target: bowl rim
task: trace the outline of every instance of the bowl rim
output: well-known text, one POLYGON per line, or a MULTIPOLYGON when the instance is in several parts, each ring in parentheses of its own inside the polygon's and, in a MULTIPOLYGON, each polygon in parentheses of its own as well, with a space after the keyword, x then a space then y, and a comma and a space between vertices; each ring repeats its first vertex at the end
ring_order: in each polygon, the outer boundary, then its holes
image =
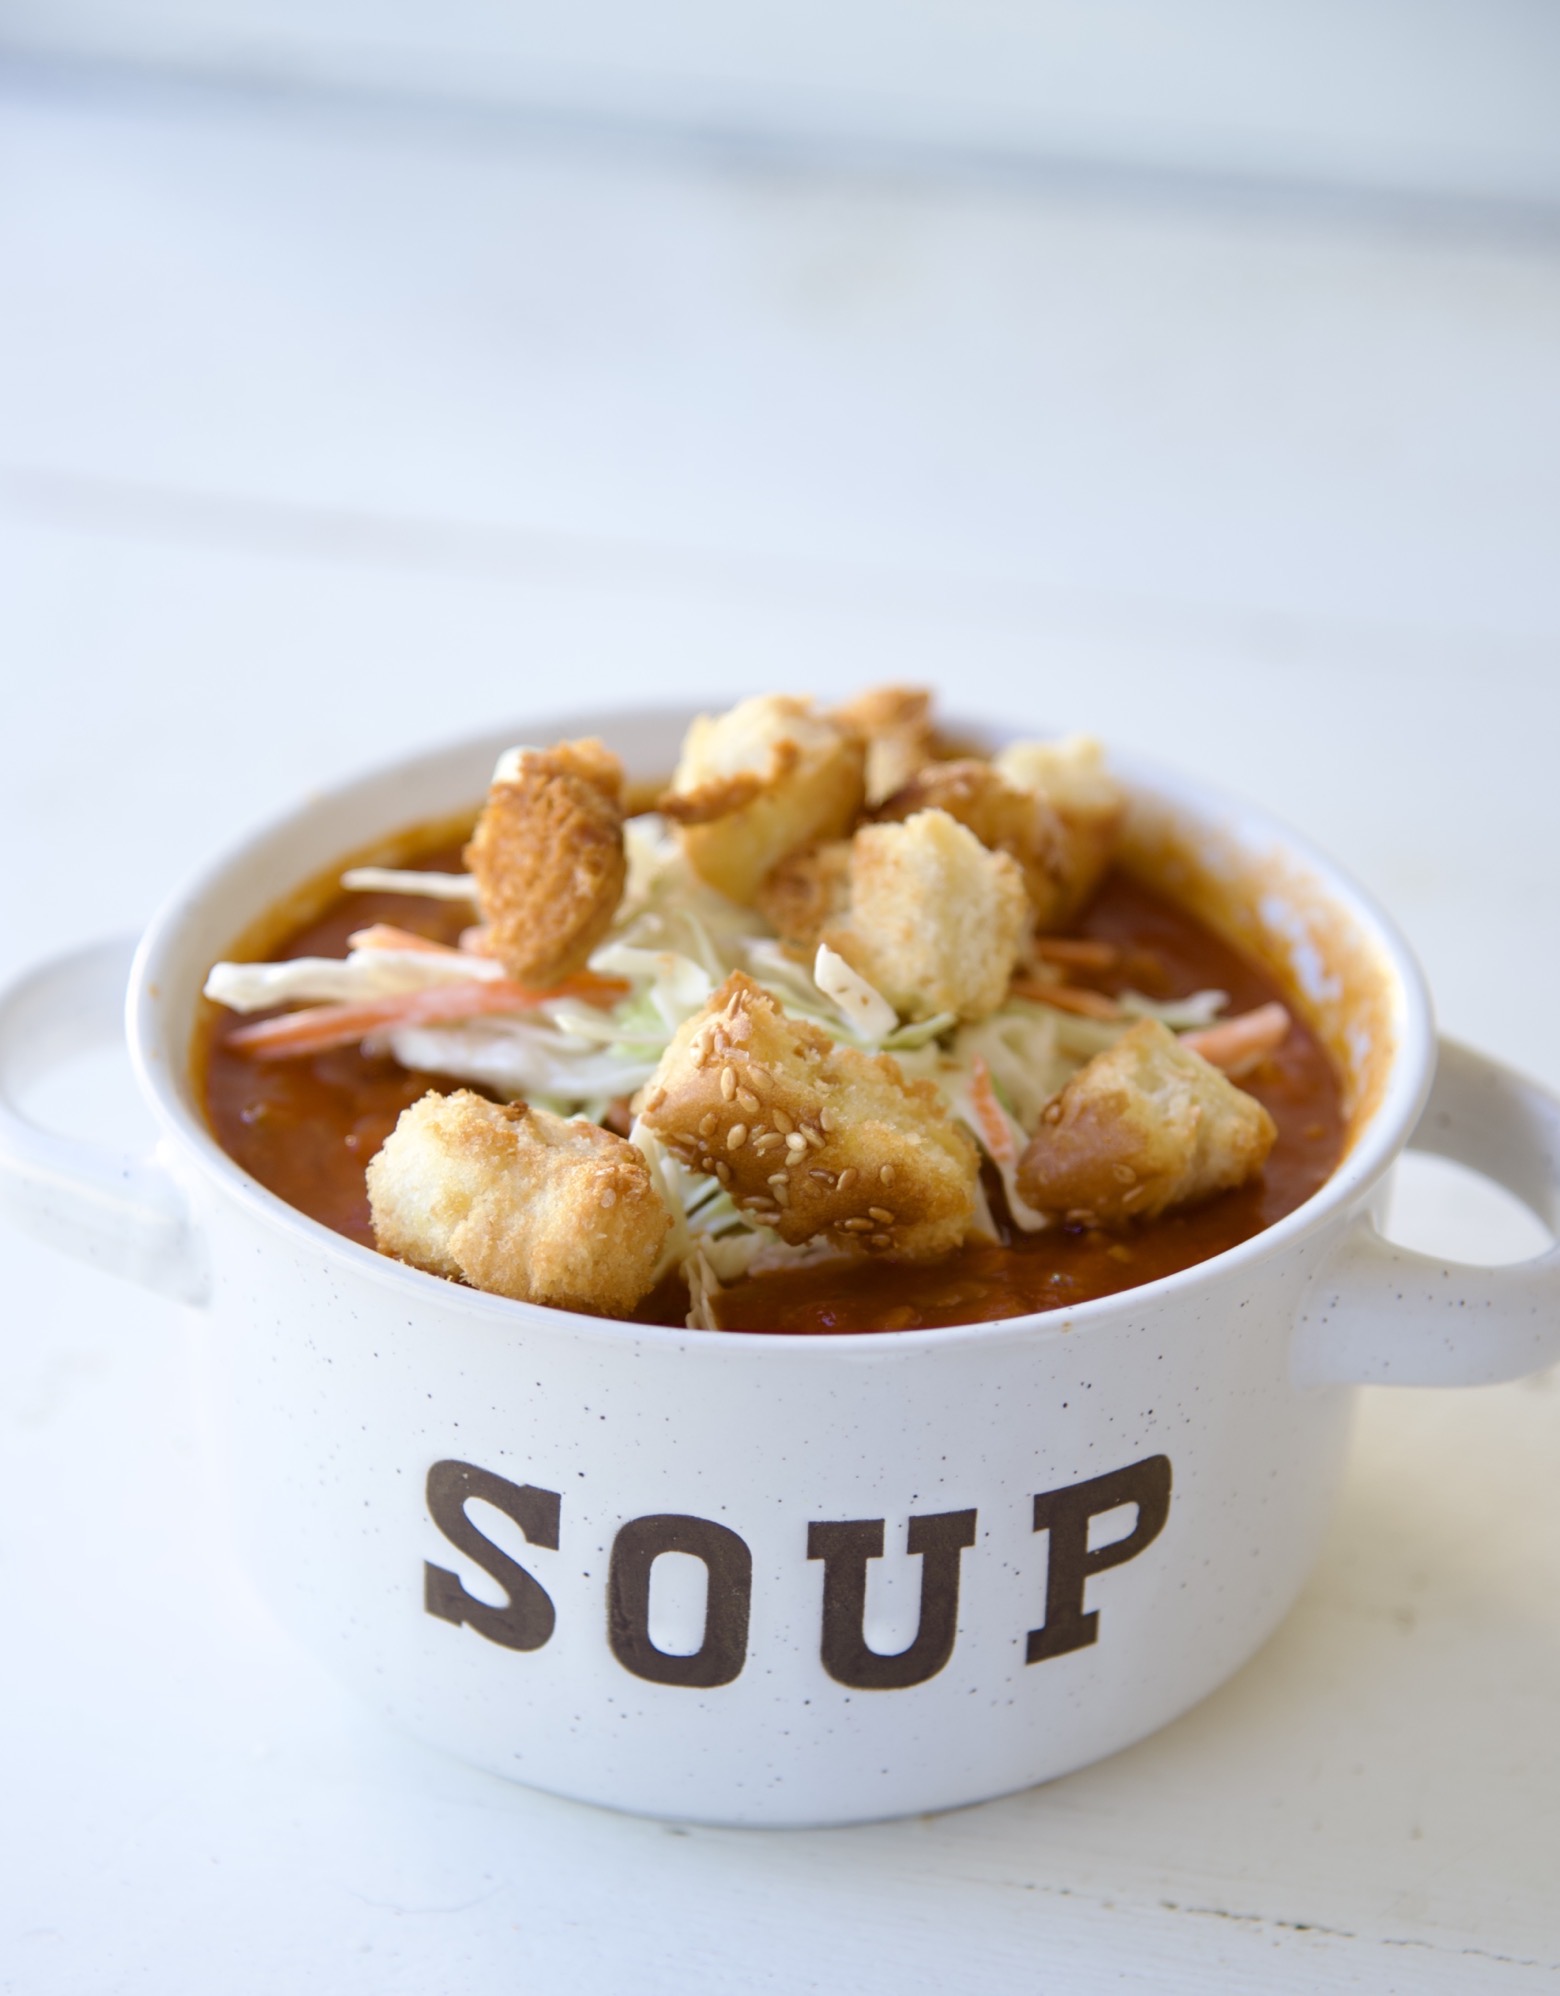
MULTIPOLYGON (((1111 751, 1111 763, 1131 789, 1173 804, 1180 800, 1243 830, 1236 843, 1249 851, 1257 833, 1304 872, 1371 943, 1388 975, 1394 1040, 1385 1086, 1332 1174, 1307 1200, 1250 1238, 1181 1270, 1103 1297, 1040 1312, 966 1324, 849 1333, 713 1332, 590 1315, 491 1295, 391 1259, 332 1230, 264 1187, 223 1150, 179 1082, 190 1066, 187 1045, 176 1059, 163 1054, 163 1007, 169 995, 170 963, 184 931, 229 876, 333 803, 345 803, 414 770, 464 757, 488 759, 515 738, 557 739, 589 729, 607 735, 692 718, 696 704, 669 701, 632 706, 610 705, 524 719, 521 729, 471 731, 365 767, 278 810, 201 862, 159 906, 136 948, 126 999, 126 1031, 135 1078, 177 1156, 264 1225, 343 1264, 347 1271, 506 1334, 548 1332, 619 1344, 727 1353, 821 1351, 841 1360, 947 1347, 1079 1335, 1138 1316, 1199 1287, 1239 1278, 1362 1200, 1393 1163, 1415 1128, 1433 1079, 1436 1039, 1429 990, 1411 948, 1381 904, 1325 852, 1263 807, 1155 761, 1111 751)), ((948 727, 975 739, 1013 737, 1012 720, 959 712, 947 716, 948 727)), ((1045 736, 1045 727, 1024 728, 1026 736, 1045 736)), ((340 855, 321 854, 320 871, 340 855)))

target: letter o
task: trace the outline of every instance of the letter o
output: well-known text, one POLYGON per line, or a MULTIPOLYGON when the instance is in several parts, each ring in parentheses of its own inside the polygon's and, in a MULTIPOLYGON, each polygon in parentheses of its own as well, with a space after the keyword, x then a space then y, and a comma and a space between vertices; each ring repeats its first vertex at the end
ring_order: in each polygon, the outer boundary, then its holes
POLYGON ((608 1582, 608 1640, 614 1656, 631 1673, 650 1682, 710 1689, 732 1682, 740 1674, 746 1658, 751 1598, 752 1560, 750 1549, 737 1533, 714 1521, 682 1514, 652 1514, 630 1521, 619 1530, 612 1549, 608 1582), (688 1553, 704 1562, 708 1574, 705 1625, 700 1649, 689 1655, 670 1654, 655 1646, 649 1632, 650 1575, 656 1559, 667 1552, 688 1553))

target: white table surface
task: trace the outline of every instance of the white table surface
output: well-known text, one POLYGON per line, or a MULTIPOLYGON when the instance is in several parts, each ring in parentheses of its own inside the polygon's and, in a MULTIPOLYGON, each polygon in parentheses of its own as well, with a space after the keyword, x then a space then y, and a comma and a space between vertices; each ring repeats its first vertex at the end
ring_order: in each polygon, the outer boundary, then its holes
MULTIPOLYGON (((579 699, 922 679, 1021 717, 1092 729, 1257 795, 1340 854, 1395 911, 1427 964, 1447 1028, 1559 1085, 1560 239, 1536 228, 1478 235, 1429 215, 1392 229, 1294 205, 1126 203, 1100 188, 817 174, 296 104, 38 81, 0 82, 0 652, 8 721, 0 740, 1 972, 98 933, 135 930, 192 859, 299 793, 386 753, 579 699)), ((508 1787, 383 1731, 278 1634, 232 1568, 204 1503, 180 1312, 5 1234, 0 1377, 0 1991, 655 1991, 1536 1990, 1560 1981, 1560 1404, 1554 1378, 1479 1392, 1369 1394, 1328 1549, 1294 1616, 1236 1680, 1158 1738, 1043 1790, 944 1817, 835 1833, 731 1834, 622 1819, 508 1787)), ((1478 1185, 1424 1166, 1404 1182, 1404 1237, 1489 1259, 1529 1250, 1537 1228, 1478 1185)), ((133 1130, 124 1077, 105 1060, 52 1091, 55 1116, 133 1130)))

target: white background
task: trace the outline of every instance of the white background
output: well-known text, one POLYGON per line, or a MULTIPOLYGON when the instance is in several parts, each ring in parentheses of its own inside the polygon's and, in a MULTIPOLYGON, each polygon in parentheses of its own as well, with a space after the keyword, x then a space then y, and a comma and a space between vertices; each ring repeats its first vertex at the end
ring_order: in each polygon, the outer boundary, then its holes
MULTIPOLYGON (((1384 205, 1385 165, 1343 200, 1293 158, 1285 186, 1073 167, 1012 172, 923 151, 719 145, 665 129, 256 88, 27 62, 0 85, 0 786, 5 972, 67 943, 137 926, 192 861, 303 791, 408 745, 599 698, 926 680, 968 705, 1095 731, 1260 797, 1344 858, 1397 914, 1427 965, 1446 1027, 1559 1086, 1556 746, 1560 728, 1560 234, 1538 170, 1506 201, 1467 168, 1384 205)), ((1296 1615, 1236 1682, 1153 1742, 1042 1791, 942 1819, 816 1836, 688 1832, 547 1801, 447 1763, 364 1719, 263 1618, 206 1516, 178 1314, 6 1235, 0 1367, 0 1990, 1073 1991, 1186 1988, 1540 1991, 1560 1978, 1560 1398, 1551 1379, 1478 1393, 1369 1395, 1333 1538, 1296 1615)), ((1416 1171, 1401 1225, 1446 1252, 1522 1252, 1534 1230, 1456 1180, 1416 1171)), ((56 1112, 115 1130, 135 1119, 111 1062, 55 1095, 56 1112)))

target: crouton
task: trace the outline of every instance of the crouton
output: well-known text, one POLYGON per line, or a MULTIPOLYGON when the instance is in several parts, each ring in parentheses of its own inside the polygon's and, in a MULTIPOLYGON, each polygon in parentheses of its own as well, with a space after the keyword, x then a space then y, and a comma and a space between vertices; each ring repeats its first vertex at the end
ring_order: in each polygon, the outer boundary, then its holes
POLYGON ((973 833, 941 810, 927 810, 902 822, 863 826, 851 844, 849 923, 827 931, 824 938, 903 1015, 916 1020, 949 1011, 968 1021, 986 1017, 1002 1003, 1029 931, 1029 910, 1021 869, 1008 854, 987 849, 973 833))
POLYGON ((865 750, 862 740, 814 711, 809 701, 783 696, 763 696, 745 701, 719 718, 698 717, 690 728, 672 784, 660 799, 660 810, 681 827, 682 844, 690 865, 705 881, 738 902, 751 904, 765 875, 787 856, 814 841, 836 837, 849 830, 862 806, 865 750))
POLYGON ((852 844, 848 840, 832 840, 811 845, 781 861, 763 880, 756 898, 756 907, 783 940, 810 949, 815 948, 825 929, 847 918, 852 844))
POLYGON ((1037 927, 1053 927, 1067 891, 1070 840, 1068 830, 1057 810, 1038 790, 1011 782, 990 763, 970 758, 926 765, 881 805, 876 815, 883 821, 902 821, 925 809, 942 810, 966 827, 990 850, 1007 852, 1020 866, 1037 927))
POLYGON ((475 880, 489 949, 515 981, 538 987, 550 986, 582 968, 611 925, 626 881, 622 802, 623 772, 620 763, 599 741, 563 743, 549 750, 520 749, 505 756, 463 857, 475 880))
POLYGON ((1111 1048, 1090 1060, 1043 1111, 1038 1129, 1019 1161, 1017 1179, 1021 1196, 1039 1211, 1114 1230, 1239 1185, 1262 1168, 1277 1134, 1269 1112, 1155 1020, 1144 1019, 1129 1029, 1111 1048))
POLYGON ((366 1172, 373 1224, 379 1250, 434 1273, 463 1279, 475 1288, 533 1303, 608 1315, 625 1315, 648 1293, 672 1217, 655 1189, 647 1162, 635 1147, 595 1124, 564 1119, 520 1103, 500 1105, 463 1089, 446 1096, 432 1091, 406 1110, 366 1172))
POLYGON ((936 738, 930 719, 931 695, 923 689, 887 685, 869 690, 831 713, 832 721, 863 740, 866 748, 865 781, 867 807, 874 808, 910 780, 935 754, 936 738))
POLYGON ((716 1175, 742 1209, 794 1245, 825 1236, 840 1248, 914 1261, 935 1259, 961 1244, 976 1212, 977 1154, 971 1138, 950 1119, 934 1083, 907 1080, 894 1060, 839 1046, 813 1023, 790 1017, 768 991, 737 971, 678 1032, 638 1102, 641 1121, 689 1167, 716 1175))
POLYGON ((1044 916, 1040 926, 1053 929, 1065 927, 1087 902, 1111 862, 1125 809, 1125 792, 1106 766, 1102 744, 1089 736, 1077 735, 1054 741, 1014 743, 995 757, 993 768, 1013 785, 1036 793, 1052 807, 1066 831, 1055 872, 1058 888, 1055 904, 1044 916))

